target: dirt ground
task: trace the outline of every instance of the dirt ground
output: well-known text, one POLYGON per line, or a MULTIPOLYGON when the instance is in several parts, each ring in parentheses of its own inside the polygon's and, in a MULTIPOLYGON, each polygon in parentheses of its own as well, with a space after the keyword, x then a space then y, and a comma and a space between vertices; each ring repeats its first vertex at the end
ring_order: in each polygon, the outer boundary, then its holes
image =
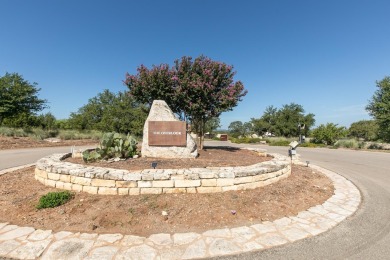
POLYGON ((75 145, 79 146, 88 145, 93 145, 98 144, 98 141, 89 139, 81 140, 60 140, 60 142, 39 141, 28 137, 10 137, 0 136, 0 150, 13 149, 29 148, 38 147, 48 147, 67 146, 71 146, 75 145))
POLYGON ((144 158, 128 159, 124 161, 113 162, 103 161, 92 163, 86 163, 80 158, 68 158, 64 161, 85 165, 105 167, 130 170, 139 170, 151 168, 151 162, 157 162, 157 166, 156 169, 168 169, 191 168, 220 167, 228 167, 252 165, 261 162, 271 160, 273 157, 260 157, 257 152, 231 147, 205 147, 203 150, 199 151, 199 157, 192 159, 174 159, 152 158, 144 158))
MULTIPOLYGON (((293 166, 291 176, 274 184, 253 190, 208 194, 173 194, 126 196, 111 196, 93 195, 85 193, 75 193, 74 198, 64 205, 54 208, 36 210, 36 206, 41 196, 57 189, 44 186, 34 179, 33 167, 27 168, 0 176, 0 222, 7 222, 22 226, 32 226, 40 229, 63 230, 76 232, 103 233, 118 233, 145 236, 155 233, 200 232, 210 229, 248 225, 259 223, 263 221, 270 221, 287 216, 293 216, 301 211, 322 203, 332 195, 334 190, 332 183, 327 177, 303 166, 293 166)), ((243 162, 242 158, 236 156, 237 161, 243 162)))

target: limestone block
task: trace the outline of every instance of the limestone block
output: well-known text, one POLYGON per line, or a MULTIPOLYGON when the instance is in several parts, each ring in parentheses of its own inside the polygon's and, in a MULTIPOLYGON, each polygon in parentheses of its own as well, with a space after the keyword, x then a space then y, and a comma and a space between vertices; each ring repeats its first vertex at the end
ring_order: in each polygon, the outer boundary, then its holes
POLYGON ((220 179, 221 178, 234 178, 235 176, 235 175, 233 171, 225 171, 221 170, 218 175, 220 179))
POLYGON ((116 195, 118 194, 117 189, 118 188, 104 187, 99 187, 98 192, 98 194, 107 195, 116 195))
POLYGON ((139 195, 140 193, 140 188, 129 188, 129 195, 139 195))
POLYGON ((249 183, 253 181, 253 177, 252 176, 246 176, 248 177, 243 177, 235 178, 234 183, 234 184, 238 184, 249 183))
POLYGON ((56 184, 56 188, 61 189, 65 189, 63 188, 64 186, 64 182, 60 181, 57 181, 56 184))
POLYGON ((92 179, 91 182, 91 186, 100 187, 115 187, 115 180, 110 180, 96 179, 92 179))
POLYGON ((86 192, 92 194, 97 194, 98 192, 98 187, 87 186, 83 186, 83 192, 86 192))
POLYGON ((174 193, 187 193, 187 189, 185 188, 163 188, 163 193, 171 194, 174 193))
POLYGON ((48 186, 55 187, 56 181, 47 179, 45 179, 45 185, 48 186))
POLYGON ((73 176, 69 175, 60 175, 60 180, 59 178, 60 181, 70 183, 71 181, 71 177, 73 176))
POLYGON ((142 180, 145 181, 152 181, 154 178, 154 174, 152 173, 146 173, 142 175, 142 180))
POLYGON ((204 179, 202 180, 201 181, 202 187, 211 187, 209 186, 213 187, 217 186, 217 180, 215 179, 204 179))
POLYGON ((237 191, 238 190, 238 186, 236 185, 232 185, 234 186, 226 186, 222 187, 222 190, 223 192, 228 191, 237 191))
POLYGON ((187 142, 185 147, 167 146, 169 147, 157 146, 149 146, 148 133, 148 129, 149 121, 179 121, 164 100, 154 100, 152 105, 147 119, 144 125, 143 136, 143 140, 141 153, 143 157, 169 158, 194 158, 198 155, 197 148, 196 144, 193 138, 188 134, 186 138, 187 142))
POLYGON ((153 181, 152 184, 153 182, 152 186, 154 187, 169 188, 175 187, 174 186, 174 181, 172 180, 166 180, 164 181, 153 181))
POLYGON ((64 183, 63 189, 68 190, 72 190, 72 183, 64 183))
POLYGON ((140 194, 161 194, 162 192, 162 188, 141 188, 140 190, 140 194))
POLYGON ((187 188, 188 187, 199 187, 201 183, 201 181, 199 180, 175 180, 175 187, 179 187, 177 188, 183 187, 187 188))
POLYGON ((118 195, 129 195, 129 188, 118 188, 118 195))
POLYGON ((55 180, 59 180, 60 178, 60 174, 52 173, 49 172, 47 175, 48 179, 55 180))
POLYGON ((39 177, 47 179, 48 178, 47 173, 46 171, 38 169, 37 167, 35 170, 35 176, 39 176, 39 177))
POLYGON ((35 179, 40 182, 40 183, 45 184, 45 180, 47 179, 37 176, 35 176, 35 179))
POLYGON ((72 183, 86 186, 90 186, 91 182, 91 179, 82 177, 75 177, 72 182, 72 183))
POLYGON ((142 175, 139 173, 127 173, 129 174, 125 174, 123 177, 123 180, 128 181, 136 181, 141 180, 142 175))
POLYGON ((137 187, 137 182, 135 181, 116 181, 116 187, 121 188, 133 188, 137 187))
POLYGON ((197 192, 196 188, 186 188, 186 192, 189 193, 197 193, 197 192))
POLYGON ((269 178, 268 175, 269 174, 260 174, 252 177, 254 182, 263 181, 269 178))
POLYGON ((153 187, 153 182, 151 181, 139 181, 138 183, 138 187, 141 188, 149 188, 153 187))
POLYGON ((171 180, 184 180, 185 178, 185 176, 183 175, 171 175, 171 180))
POLYGON ((199 178, 204 179, 211 179, 216 177, 216 176, 215 172, 211 171, 203 171, 205 172, 200 172, 198 173, 199 177, 199 178))
POLYGON ((83 186, 78 184, 72 184, 72 190, 77 191, 82 191, 83 190, 83 186))
POLYGON ((234 185, 235 181, 235 179, 231 178, 225 178, 221 179, 217 179, 217 186, 230 186, 234 185))

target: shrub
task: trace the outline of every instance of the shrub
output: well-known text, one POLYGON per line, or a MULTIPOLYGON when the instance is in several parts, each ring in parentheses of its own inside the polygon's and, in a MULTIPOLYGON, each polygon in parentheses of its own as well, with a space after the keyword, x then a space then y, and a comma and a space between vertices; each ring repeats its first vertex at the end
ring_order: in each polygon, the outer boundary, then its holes
POLYGON ((310 142, 304 142, 306 143, 302 143, 298 146, 301 147, 314 148, 321 147, 325 147, 325 145, 323 144, 318 144, 310 142))
POLYGON ((231 142, 240 144, 243 143, 258 143, 262 140, 259 138, 249 138, 251 137, 238 138, 230 137, 230 140, 231 142))
POLYGON ((77 140, 86 139, 99 140, 102 136, 102 132, 94 130, 85 131, 73 130, 60 130, 58 136, 60 138, 64 140, 77 140))
POLYGON ((37 209, 48 208, 53 208, 64 204, 73 198, 73 194, 71 192, 67 191, 63 191, 61 192, 50 192, 40 198, 38 205, 36 207, 37 209))
POLYGON ((83 160, 87 162, 92 162, 100 159, 121 158, 128 158, 133 156, 137 154, 137 140, 133 137, 129 135, 125 136, 117 133, 112 132, 110 133, 105 133, 100 141, 99 147, 95 150, 90 151, 88 150, 83 153, 83 160))
POLYGON ((383 146, 377 143, 374 143, 370 144, 367 148, 367 149, 382 150, 383 148, 383 146))
POLYGON ((357 140, 353 139, 342 139, 344 140, 339 140, 333 145, 337 148, 349 148, 358 149, 359 147, 359 142, 357 140))
POLYGON ((327 123, 326 125, 322 124, 312 131, 313 142, 316 143, 323 143, 327 145, 331 145, 335 144, 337 140, 346 136, 347 132, 345 128, 346 127, 340 127, 336 124, 331 123, 327 123))
POLYGON ((3 136, 14 136, 14 130, 13 128, 5 127, 0 127, 0 135, 3 136))
POLYGON ((285 140, 274 140, 276 141, 272 141, 268 144, 271 146, 289 146, 290 142, 291 141, 285 140))

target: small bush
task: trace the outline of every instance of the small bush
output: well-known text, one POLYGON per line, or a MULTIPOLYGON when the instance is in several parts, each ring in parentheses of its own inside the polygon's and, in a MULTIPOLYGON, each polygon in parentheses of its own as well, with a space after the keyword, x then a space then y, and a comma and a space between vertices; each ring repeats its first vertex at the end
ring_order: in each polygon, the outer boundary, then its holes
POLYGON ((275 141, 271 141, 269 144, 271 146, 289 146, 290 142, 291 141, 285 140, 279 140, 275 141))
POLYGON ((314 148, 321 147, 325 147, 325 145, 323 144, 317 144, 310 142, 304 142, 306 143, 302 143, 298 146, 301 147, 314 148))
POLYGON ((0 127, 0 135, 4 136, 15 137, 27 137, 30 133, 29 131, 19 128, 4 127, 0 127))
POLYGON ((367 148, 367 149, 382 150, 383 148, 383 146, 377 143, 374 143, 370 144, 367 148))
POLYGON ((230 140, 231 142, 240 144, 243 143, 258 143, 262 140, 259 138, 249 138, 251 137, 238 138, 230 137, 230 140))
POLYGON ((333 145, 337 148, 344 148, 357 149, 359 148, 359 144, 357 140, 353 139, 347 139, 343 140, 339 140, 333 145))
POLYGON ((102 132, 94 130, 81 131, 77 130, 60 130, 57 136, 63 140, 77 140, 86 139, 99 140, 102 136, 103 135, 102 132))
POLYGON ((73 194, 71 192, 67 191, 63 191, 61 192, 50 192, 40 198, 38 205, 35 207, 38 209, 49 208, 53 208, 64 204, 73 198, 73 194))

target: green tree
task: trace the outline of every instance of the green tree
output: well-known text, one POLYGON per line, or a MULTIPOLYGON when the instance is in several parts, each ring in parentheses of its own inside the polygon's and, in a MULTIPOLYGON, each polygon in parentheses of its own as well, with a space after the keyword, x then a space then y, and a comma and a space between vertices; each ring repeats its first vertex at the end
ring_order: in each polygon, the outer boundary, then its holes
POLYGON ((315 124, 314 114, 310 113, 305 115, 305 111, 301 105, 293 103, 281 106, 283 108, 278 109, 273 106, 268 106, 260 119, 252 118, 251 121, 253 125, 253 129, 258 135, 263 135, 267 132, 271 133, 277 136, 281 136, 288 137, 297 136, 300 134, 304 135, 308 135, 309 130, 315 124), (301 133, 298 125, 306 125, 303 129, 301 127, 301 133))
POLYGON ((72 126, 70 121, 72 120, 68 119, 58 119, 60 120, 56 120, 55 124, 57 129, 63 129, 67 130, 72 129, 72 126))
POLYGON ((236 138, 240 136, 244 137, 250 133, 252 129, 252 124, 249 122, 242 123, 241 121, 234 121, 229 124, 228 129, 230 133, 230 135, 236 138))
POLYGON ((390 77, 386 77, 377 83, 377 89, 372 98, 366 108, 370 115, 374 117, 374 118, 378 124, 379 128, 378 136, 386 142, 390 142, 390 77))
POLYGON ((210 119, 205 123, 205 130, 206 134, 208 132, 211 134, 217 129, 221 126, 220 123, 220 118, 218 117, 214 117, 210 119))
POLYGON ((313 130, 311 134, 314 143, 322 143, 328 145, 333 145, 337 140, 346 136, 347 135, 347 131, 345 127, 340 127, 336 124, 331 123, 327 123, 326 125, 322 124, 313 130))
POLYGON ((69 121, 72 128, 83 130, 83 129, 92 130, 98 130, 104 132, 109 132, 130 133, 133 135, 142 136, 143 126, 147 116, 147 109, 142 105, 137 102, 127 93, 120 92, 117 94, 113 93, 108 90, 105 90, 89 100, 88 103, 79 109, 77 113, 71 113, 69 121))
POLYGON ((348 131, 349 132, 349 136, 357 138, 366 140, 367 141, 373 141, 377 139, 378 129, 378 125, 375 120, 363 120, 356 122, 352 123, 348 131))
POLYGON ((45 114, 43 114, 38 116, 38 122, 41 128, 45 130, 50 130, 57 129, 56 120, 55 116, 49 112, 45 114))
POLYGON ((242 121, 234 121, 229 124, 228 128, 230 135, 236 138, 241 135, 242 129, 243 129, 243 125, 242 121))
MULTIPOLYGON (((148 69, 142 65, 138 68, 138 75, 126 75, 125 83, 129 88, 131 95, 133 95, 137 101, 151 104, 154 99, 161 99, 166 101, 173 111, 180 115, 181 118, 190 122, 192 126, 192 130, 200 137, 204 136, 206 122, 214 117, 219 117, 222 112, 229 111, 238 104, 247 93, 241 81, 234 81, 235 71, 233 71, 233 67, 224 63, 214 61, 204 56, 200 56, 194 60, 190 57, 183 56, 180 60, 175 60, 175 66, 171 68, 165 64, 148 69)), ((198 141, 198 148, 202 150, 202 137, 198 141)))
POLYGON ((46 100, 38 98, 38 93, 41 89, 37 87, 37 83, 31 83, 23 79, 23 77, 17 73, 7 73, 2 77, 0 77, 0 126, 6 118, 8 123, 14 122, 14 125, 24 125, 27 123, 22 120, 31 120, 31 117, 48 106, 46 100))

